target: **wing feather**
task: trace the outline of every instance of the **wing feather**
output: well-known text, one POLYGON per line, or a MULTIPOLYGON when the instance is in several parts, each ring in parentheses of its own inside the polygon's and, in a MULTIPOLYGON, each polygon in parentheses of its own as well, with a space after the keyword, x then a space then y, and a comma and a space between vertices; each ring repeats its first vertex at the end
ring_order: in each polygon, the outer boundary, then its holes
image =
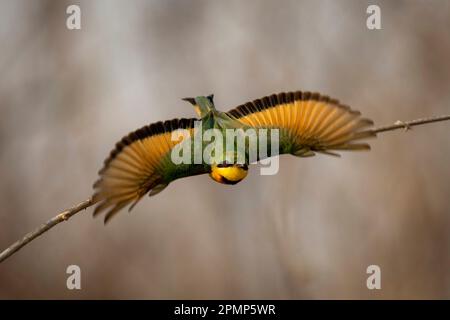
POLYGON ((355 143, 353 141, 374 137, 375 133, 363 129, 373 125, 373 121, 361 117, 359 112, 351 109, 347 106, 340 104, 338 100, 316 93, 296 91, 292 92, 275 94, 243 104, 227 112, 227 115, 250 127, 261 128, 280 128, 280 137, 286 137, 280 140, 280 151, 300 156, 312 156, 315 151, 326 154, 338 156, 333 150, 367 150, 371 147, 366 143, 355 143))
POLYGON ((99 203, 94 211, 94 216, 106 210, 105 223, 111 219, 118 211, 130 204, 130 211, 142 197, 147 193, 154 195, 160 192, 172 181, 179 178, 207 172, 204 166, 189 165, 177 166, 170 161, 170 153, 174 146, 180 142, 171 140, 172 132, 178 129, 187 129, 193 132, 195 118, 190 119, 175 119, 170 121, 154 123, 132 132, 120 140, 104 162, 104 166, 99 172, 100 177, 94 184, 95 191, 93 199, 99 203))

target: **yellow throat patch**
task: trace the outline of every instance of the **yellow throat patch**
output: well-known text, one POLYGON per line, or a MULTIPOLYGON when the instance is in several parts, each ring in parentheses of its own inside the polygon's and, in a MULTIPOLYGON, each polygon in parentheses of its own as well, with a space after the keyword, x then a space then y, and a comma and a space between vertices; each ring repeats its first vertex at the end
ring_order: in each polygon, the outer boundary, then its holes
POLYGON ((248 172, 248 165, 232 164, 218 164, 220 165, 215 165, 211 167, 211 172, 210 174, 211 178, 217 182, 225 184, 229 184, 233 185, 238 183, 246 177, 248 172))

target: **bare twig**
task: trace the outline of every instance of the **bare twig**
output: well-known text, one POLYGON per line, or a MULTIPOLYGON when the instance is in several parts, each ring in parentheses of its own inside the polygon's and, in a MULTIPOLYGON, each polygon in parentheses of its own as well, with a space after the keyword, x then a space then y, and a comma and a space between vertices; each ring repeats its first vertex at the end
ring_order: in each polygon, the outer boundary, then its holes
POLYGON ((367 130, 372 132, 377 133, 401 129, 409 130, 411 127, 428 123, 450 120, 450 115, 445 115, 443 116, 425 118, 409 121, 404 122, 402 121, 398 121, 392 125, 373 128, 374 129, 367 130))
MULTIPOLYGON (((73 207, 66 210, 49 220, 33 231, 27 234, 22 238, 0 253, 0 263, 18 251, 27 244, 33 240, 58 224, 69 219, 71 217, 81 211, 95 204, 94 200, 91 198, 80 203, 73 207)), ((403 129, 407 130, 414 126, 441 121, 450 120, 450 115, 420 119, 404 122, 398 121, 392 125, 373 128, 368 130, 374 133, 377 133, 395 130, 403 128, 403 129)))
POLYGON ((67 220, 74 215, 79 212, 91 206, 95 203, 92 198, 90 198, 80 203, 75 206, 64 211, 49 220, 37 228, 33 231, 27 234, 21 239, 12 244, 12 245, 0 253, 0 263, 18 251, 24 246, 36 238, 55 226, 60 223, 67 220))

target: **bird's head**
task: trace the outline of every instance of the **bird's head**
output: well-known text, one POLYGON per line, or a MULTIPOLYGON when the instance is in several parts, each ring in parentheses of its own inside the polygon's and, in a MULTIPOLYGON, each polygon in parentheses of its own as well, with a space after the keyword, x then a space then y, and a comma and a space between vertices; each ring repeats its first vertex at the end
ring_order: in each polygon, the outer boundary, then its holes
POLYGON ((248 173, 248 164, 232 164, 225 161, 225 162, 217 164, 212 165, 211 168, 210 177, 215 181, 219 183, 233 185, 238 183, 246 177, 248 173))
POLYGON ((213 180, 220 183, 234 185, 241 181, 247 176, 248 172, 248 165, 245 163, 239 163, 239 158, 237 152, 227 152, 224 154, 218 155, 218 157, 214 157, 212 160, 210 176, 213 180))
POLYGON ((195 98, 183 98, 182 100, 186 101, 193 105, 196 112, 201 118, 213 110, 215 110, 215 108, 213 100, 214 95, 212 94, 208 96, 199 96, 195 98))

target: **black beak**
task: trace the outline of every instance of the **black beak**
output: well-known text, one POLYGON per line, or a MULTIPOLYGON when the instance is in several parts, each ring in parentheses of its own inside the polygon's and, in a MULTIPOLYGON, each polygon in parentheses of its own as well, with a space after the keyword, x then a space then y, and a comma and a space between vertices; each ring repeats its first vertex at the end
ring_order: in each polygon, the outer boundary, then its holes
POLYGON ((183 101, 186 101, 192 104, 192 105, 196 105, 196 102, 194 98, 188 97, 186 98, 182 98, 183 101))

